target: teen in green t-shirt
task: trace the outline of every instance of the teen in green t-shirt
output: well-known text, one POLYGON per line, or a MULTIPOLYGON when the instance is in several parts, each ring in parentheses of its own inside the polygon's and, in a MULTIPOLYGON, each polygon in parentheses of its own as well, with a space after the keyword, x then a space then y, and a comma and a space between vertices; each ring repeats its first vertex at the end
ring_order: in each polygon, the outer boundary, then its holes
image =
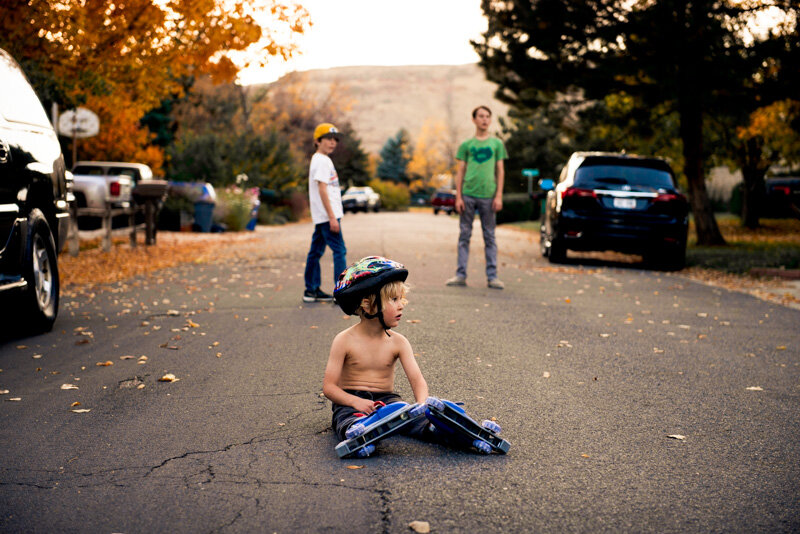
POLYGON ((480 217, 485 247, 486 273, 489 287, 495 289, 503 289, 505 284, 497 278, 497 248, 495 236, 496 213, 502 209, 502 195, 504 180, 504 160, 508 157, 502 140, 488 135, 492 116, 490 108, 480 105, 472 112, 472 120, 476 127, 475 136, 461 144, 457 152, 456 195, 455 209, 460 215, 460 232, 458 246, 458 263, 456 276, 447 281, 447 285, 456 286, 466 286, 467 266, 473 221, 476 211, 480 217))

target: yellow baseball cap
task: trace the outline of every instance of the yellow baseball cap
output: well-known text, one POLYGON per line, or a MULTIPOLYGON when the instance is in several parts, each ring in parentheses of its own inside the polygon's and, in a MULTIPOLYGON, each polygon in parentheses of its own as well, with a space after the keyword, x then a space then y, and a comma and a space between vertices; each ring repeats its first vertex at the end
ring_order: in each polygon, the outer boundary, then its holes
POLYGON ((322 123, 317 126, 314 131, 314 139, 317 140, 326 135, 334 135, 338 139, 341 134, 339 130, 331 123, 322 123))

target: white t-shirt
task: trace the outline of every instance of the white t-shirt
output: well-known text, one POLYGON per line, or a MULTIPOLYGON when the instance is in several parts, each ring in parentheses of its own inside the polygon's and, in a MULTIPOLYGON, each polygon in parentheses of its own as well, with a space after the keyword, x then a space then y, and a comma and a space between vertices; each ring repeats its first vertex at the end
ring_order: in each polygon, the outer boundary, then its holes
POLYGON ((320 197, 318 182, 322 182, 327 184, 327 189, 328 197, 336 219, 342 218, 343 214, 343 210, 338 175, 331 159, 326 155, 319 153, 314 153, 311 159, 309 174, 309 188, 310 208, 312 220, 314 224, 329 222, 329 217, 320 197))

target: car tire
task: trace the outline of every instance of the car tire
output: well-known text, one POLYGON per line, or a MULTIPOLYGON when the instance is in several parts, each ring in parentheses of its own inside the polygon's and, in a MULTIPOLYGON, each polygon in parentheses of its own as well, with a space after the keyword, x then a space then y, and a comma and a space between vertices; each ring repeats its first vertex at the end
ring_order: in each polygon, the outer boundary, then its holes
POLYGON ((439 211, 440 210, 436 208, 435 207, 433 211, 434 215, 438 215, 439 211))
POLYGON ((22 296, 22 305, 26 323, 31 329, 37 332, 47 332, 51 330, 56 319, 58 309, 60 288, 58 267, 54 239, 48 223, 41 210, 33 209, 28 218, 28 234, 25 246, 25 252, 23 268, 23 275, 28 285, 22 296))
POLYGON ((563 244, 563 242, 558 236, 554 236, 550 243, 548 250, 547 256, 550 263, 558 264, 566 262, 566 248, 563 244))
POLYGON ((650 268, 667 271, 678 271, 684 268, 686 263, 686 243, 666 247, 659 249, 651 249, 644 255, 644 259, 650 268))

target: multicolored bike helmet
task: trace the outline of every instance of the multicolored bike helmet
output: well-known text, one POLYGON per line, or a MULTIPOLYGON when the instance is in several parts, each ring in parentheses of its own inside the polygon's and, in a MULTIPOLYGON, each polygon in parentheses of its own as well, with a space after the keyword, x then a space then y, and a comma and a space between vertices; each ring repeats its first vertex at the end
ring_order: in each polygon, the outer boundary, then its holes
POLYGON ((334 299, 344 312, 353 316, 361 303, 362 299, 374 294, 377 296, 376 301, 376 314, 364 314, 368 319, 378 317, 384 328, 388 330, 383 320, 382 307, 380 300, 380 289, 385 285, 394 281, 405 281, 408 275, 408 271, 403 264, 379 256, 369 256, 361 259, 351 265, 341 273, 334 289, 334 299))

